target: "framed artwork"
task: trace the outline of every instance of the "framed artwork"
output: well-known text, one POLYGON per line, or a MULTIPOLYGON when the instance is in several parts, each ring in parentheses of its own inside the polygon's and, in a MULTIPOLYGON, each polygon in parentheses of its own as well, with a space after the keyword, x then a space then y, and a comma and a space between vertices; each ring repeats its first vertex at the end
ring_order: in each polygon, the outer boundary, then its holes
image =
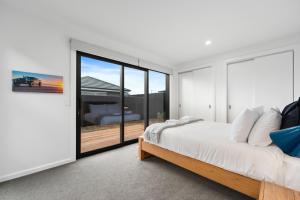
POLYGON ((18 71, 12 71, 12 90, 16 92, 28 92, 49 93, 63 93, 63 77, 59 76, 44 74, 35 73, 18 71))

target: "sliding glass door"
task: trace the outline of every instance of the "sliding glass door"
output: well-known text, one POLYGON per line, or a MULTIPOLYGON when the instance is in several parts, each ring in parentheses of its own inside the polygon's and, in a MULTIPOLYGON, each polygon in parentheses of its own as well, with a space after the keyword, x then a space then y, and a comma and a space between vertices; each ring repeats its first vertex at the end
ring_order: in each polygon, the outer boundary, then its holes
POLYGON ((145 85, 145 78, 147 74, 146 70, 134 69, 136 68, 125 67, 124 70, 124 131, 125 135, 124 137, 125 141, 126 141, 138 138, 143 133, 145 128, 145 124, 147 121, 147 111, 146 109, 147 101, 145 85))
POLYGON ((80 92, 80 113, 81 119, 80 124, 81 138, 80 136, 81 144, 80 153, 84 153, 107 147, 121 143, 120 137, 121 115, 121 85, 120 74, 122 69, 121 65, 103 61, 85 56, 80 56, 81 70, 80 81, 81 85, 80 92))
POLYGON ((169 91, 168 93, 169 78, 166 74, 154 71, 149 71, 149 124, 157 123, 162 122, 168 119, 169 117, 169 91))
POLYGON ((148 70, 143 68, 81 52, 77 52, 77 158, 85 156, 136 142, 138 137, 142 134, 149 123, 160 122, 168 119, 168 75, 161 73, 148 70))

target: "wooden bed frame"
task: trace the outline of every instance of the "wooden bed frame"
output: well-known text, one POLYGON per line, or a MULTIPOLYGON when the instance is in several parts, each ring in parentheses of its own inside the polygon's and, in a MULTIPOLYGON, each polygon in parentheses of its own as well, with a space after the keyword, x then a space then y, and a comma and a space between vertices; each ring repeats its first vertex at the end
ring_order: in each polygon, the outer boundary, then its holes
POLYGON ((192 158, 179 154, 149 143, 145 141, 142 136, 139 139, 139 159, 142 160, 152 155, 156 156, 181 167, 221 184, 244 194, 253 198, 258 199, 260 190, 261 181, 255 180, 251 178, 231 172, 215 166, 192 158))

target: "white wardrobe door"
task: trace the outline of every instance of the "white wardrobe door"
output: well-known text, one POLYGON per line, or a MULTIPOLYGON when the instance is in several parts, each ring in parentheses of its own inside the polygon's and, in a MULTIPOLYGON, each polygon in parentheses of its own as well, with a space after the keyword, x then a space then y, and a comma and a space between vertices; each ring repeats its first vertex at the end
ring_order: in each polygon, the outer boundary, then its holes
POLYGON ((255 90, 253 76, 255 72, 253 69, 253 60, 245 61, 228 65, 228 96, 227 121, 231 123, 234 119, 244 108, 251 107, 254 105, 255 90))
POLYGON ((187 116, 193 116, 193 108, 194 100, 193 102, 194 96, 194 83, 193 72, 186 72, 184 73, 180 73, 179 76, 179 117, 187 116))
POLYGON ((214 84, 213 72, 211 67, 207 67, 209 68, 205 68, 199 69, 194 71, 194 95, 195 97, 194 102, 195 100, 194 107, 194 116, 199 117, 205 120, 210 121, 214 121, 215 119, 214 103, 215 99, 214 84))
POLYGON ((232 122, 239 112, 243 109, 249 107, 253 107, 262 105, 266 108, 277 106, 282 110, 285 106, 293 101, 293 52, 285 52, 256 58, 252 60, 228 65, 228 119, 227 117, 228 122, 232 122))
POLYGON ((293 101, 293 52, 287 52, 278 54, 256 58, 254 61, 255 70, 256 72, 254 77, 255 83, 255 105, 263 105, 267 108, 274 106, 278 107, 282 110, 285 106, 293 101))

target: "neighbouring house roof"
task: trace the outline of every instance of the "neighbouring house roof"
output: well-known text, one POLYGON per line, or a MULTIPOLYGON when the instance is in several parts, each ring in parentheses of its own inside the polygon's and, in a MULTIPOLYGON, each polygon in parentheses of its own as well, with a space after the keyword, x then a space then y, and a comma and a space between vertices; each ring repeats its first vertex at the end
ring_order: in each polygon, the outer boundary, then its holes
MULTIPOLYGON (((81 77, 81 90, 85 90, 99 92, 120 92, 121 89, 120 86, 114 85, 116 84, 109 83, 105 81, 100 80, 89 76, 83 76, 85 77, 81 77)), ((131 91, 131 90, 124 88, 124 91, 127 92, 127 93, 131 91)))

